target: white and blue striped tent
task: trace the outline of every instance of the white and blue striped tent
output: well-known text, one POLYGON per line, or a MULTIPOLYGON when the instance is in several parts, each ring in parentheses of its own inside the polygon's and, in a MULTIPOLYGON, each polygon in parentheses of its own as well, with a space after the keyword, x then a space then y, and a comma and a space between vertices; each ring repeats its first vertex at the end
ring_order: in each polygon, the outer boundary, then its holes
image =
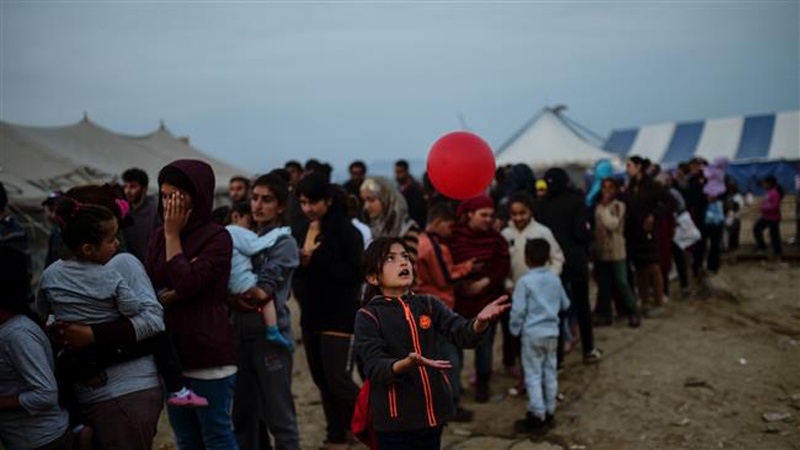
POLYGON ((741 188, 757 191, 757 181, 769 174, 775 175, 786 191, 794 191, 794 178, 797 174, 800 161, 800 111, 789 111, 772 114, 733 117, 692 122, 667 123, 613 131, 603 146, 604 150, 618 154, 622 157, 640 155, 667 167, 673 167, 694 157, 701 157, 710 161, 719 157, 727 157, 731 163, 730 172, 741 188))

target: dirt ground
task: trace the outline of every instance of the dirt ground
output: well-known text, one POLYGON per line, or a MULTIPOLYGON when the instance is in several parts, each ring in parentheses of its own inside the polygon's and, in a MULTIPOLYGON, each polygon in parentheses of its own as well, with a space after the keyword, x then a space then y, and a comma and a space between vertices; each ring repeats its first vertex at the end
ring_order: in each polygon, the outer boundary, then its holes
MULTIPOLYGON (((603 362, 594 366, 583 366, 579 350, 567 355, 565 370, 559 375, 559 391, 564 394, 557 413, 557 426, 548 435, 535 441, 513 433, 513 422, 525 414, 525 397, 513 398, 505 394, 516 381, 501 371, 499 338, 496 343, 495 376, 492 383, 493 398, 487 404, 472 403, 472 392, 466 392, 464 406, 476 412, 474 423, 449 425, 444 432, 443 449, 699 449, 722 448, 749 449, 800 449, 800 266, 752 261, 735 263, 729 256, 711 285, 722 290, 708 291, 696 284, 687 298, 672 298, 663 317, 643 321, 641 329, 631 330, 623 323, 595 330, 597 346, 604 351, 603 362), (787 413, 788 418, 770 423, 763 417, 767 413, 787 413)), ((303 346, 299 346, 295 359, 294 389, 303 449, 317 449, 324 439, 324 420, 318 396, 307 369, 303 346)), ((155 449, 175 448, 166 417, 162 417, 155 449)), ((472 371, 470 351, 463 375, 465 386, 472 371)), ((747 242, 750 228, 748 223, 741 233, 747 242)), ((787 226, 784 236, 791 235, 787 226)))
MULTIPOLYGON (((473 404, 470 391, 465 394, 465 406, 476 411, 476 420, 470 424, 453 424, 445 430, 444 448, 463 449, 495 448, 634 449, 691 448, 800 449, 800 294, 800 268, 743 263, 725 266, 718 280, 730 286, 737 299, 704 298, 698 293, 684 300, 671 300, 663 317, 645 321, 639 330, 630 330, 624 323, 596 330, 597 345, 605 351, 601 365, 583 366, 577 351, 569 355, 559 381, 564 398, 557 415, 558 425, 539 445, 513 433, 512 422, 525 414, 525 398, 511 398, 504 394, 515 381, 509 376, 498 374, 492 384, 493 399, 487 404, 473 404), (792 414, 785 422, 766 423, 762 415, 775 412, 792 414)), ((317 392, 307 371, 302 345, 296 354, 294 386, 303 449, 316 449, 324 438, 324 421, 317 392)), ((165 417, 160 425, 156 449, 173 448, 171 433, 165 417)), ((465 383, 471 370, 468 363, 464 376, 465 383)))

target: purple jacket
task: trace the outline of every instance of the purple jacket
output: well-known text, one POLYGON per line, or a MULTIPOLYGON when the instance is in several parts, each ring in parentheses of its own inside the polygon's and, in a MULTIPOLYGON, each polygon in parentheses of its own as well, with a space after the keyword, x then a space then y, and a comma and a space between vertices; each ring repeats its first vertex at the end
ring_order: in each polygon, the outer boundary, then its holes
POLYGON ((226 229, 210 221, 215 183, 213 171, 207 163, 195 160, 178 160, 169 165, 180 170, 190 179, 194 187, 192 212, 186 225, 181 233, 182 253, 167 261, 163 226, 156 229, 151 238, 146 260, 147 271, 157 292, 166 289, 175 290, 179 299, 165 309, 165 319, 166 329, 174 341, 183 369, 198 369, 236 364, 233 330, 228 319, 228 309, 225 301, 227 296, 232 252, 232 240, 226 229))

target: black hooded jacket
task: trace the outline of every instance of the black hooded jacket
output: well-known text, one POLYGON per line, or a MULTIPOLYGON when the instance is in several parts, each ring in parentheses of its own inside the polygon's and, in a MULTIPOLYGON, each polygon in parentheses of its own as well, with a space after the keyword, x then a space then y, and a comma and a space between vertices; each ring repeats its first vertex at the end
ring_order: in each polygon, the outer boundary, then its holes
POLYGON ((445 339, 461 348, 475 348, 486 335, 473 332, 474 319, 469 320, 457 314, 435 297, 426 295, 406 294, 400 298, 375 297, 359 310, 356 319, 354 346, 356 354, 363 363, 365 375, 370 381, 370 407, 374 428, 381 432, 397 432, 417 430, 440 426, 453 416, 454 412, 450 382, 446 371, 438 370, 423 366, 417 366, 402 374, 394 374, 393 364, 413 351, 429 358, 440 359, 441 355, 437 355, 437 340, 445 339))
POLYGON ((544 178, 548 185, 548 195, 540 201, 536 209, 536 219, 549 228, 564 252, 565 262, 563 267, 565 276, 588 277, 588 249, 591 238, 588 222, 588 215, 585 207, 582 193, 570 186, 569 177, 563 169, 553 168, 545 172, 544 178))
MULTIPOLYGON (((352 333, 356 316, 360 303, 361 287, 363 283, 363 238, 346 216, 343 205, 336 199, 321 222, 321 231, 317 239, 320 245, 313 253, 307 266, 301 266, 296 270, 292 285, 295 294, 301 306, 301 322, 304 332, 314 332, 329 331, 352 333)), ((306 223, 293 229, 293 235, 300 248, 304 244, 309 225, 306 223)))

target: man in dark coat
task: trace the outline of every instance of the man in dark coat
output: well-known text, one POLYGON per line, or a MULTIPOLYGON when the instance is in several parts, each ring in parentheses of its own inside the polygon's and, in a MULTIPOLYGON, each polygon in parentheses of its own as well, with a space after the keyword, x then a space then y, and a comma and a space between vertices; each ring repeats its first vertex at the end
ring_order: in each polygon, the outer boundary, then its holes
MULTIPOLYGON (((572 187, 567 173, 562 168, 553 168, 545 172, 544 178, 548 186, 548 194, 541 200, 536 212, 537 220, 550 229, 564 253, 565 261, 561 278, 572 304, 571 309, 577 316, 580 332, 584 361, 588 363, 599 362, 602 353, 595 348, 593 334, 591 310, 589 299, 589 290, 588 249, 591 237, 582 193, 572 187)), ((563 360, 562 345, 558 345, 559 365, 563 360)), ((562 335, 559 340, 563 341, 562 335)))

